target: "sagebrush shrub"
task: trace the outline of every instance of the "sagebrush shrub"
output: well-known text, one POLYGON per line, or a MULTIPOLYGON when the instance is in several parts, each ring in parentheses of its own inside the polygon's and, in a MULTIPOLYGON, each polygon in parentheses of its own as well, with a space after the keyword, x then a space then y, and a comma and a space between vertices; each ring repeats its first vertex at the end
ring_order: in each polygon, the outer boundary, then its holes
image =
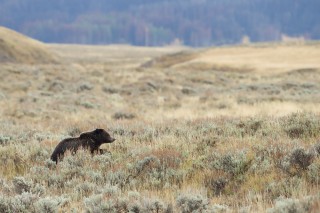
POLYGON ((208 202, 206 198, 205 198, 200 195, 183 194, 185 195, 179 195, 176 201, 177 206, 180 210, 183 213, 198 212, 202 212, 206 210, 208 206, 208 202))
MULTIPOLYGON (((34 131, 18 134, 5 145, 0 145, 1 175, 5 175, 0 180, 0 212, 62 212, 66 211, 77 212, 136 212, 143 213, 156 212, 160 213, 183 212, 224 212, 229 211, 250 212, 262 207, 270 206, 274 199, 281 197, 298 197, 300 202, 305 194, 314 192, 319 183, 320 159, 320 144, 310 145, 318 140, 319 134, 315 132, 318 116, 299 115, 300 117, 288 116, 280 119, 238 118, 201 119, 157 124, 150 122, 142 122, 132 126, 130 121, 118 121, 110 127, 119 137, 119 141, 108 148, 110 153, 92 155, 88 152, 80 150, 74 155, 67 153, 62 161, 56 164, 48 158, 53 148, 53 136, 48 140, 47 134, 38 134, 34 131), (297 135, 298 139, 292 140, 286 131, 295 126, 306 128, 297 135), (61 205, 58 201, 63 194, 69 195, 70 204, 61 205), (200 191, 203 196, 191 193, 181 194, 188 186, 193 191, 200 191), (221 204, 210 204, 210 202, 221 202, 221 204), (288 118, 294 119, 290 123, 288 118)), ((291 206, 290 202, 284 201, 287 209, 291 206)), ((78 136, 80 130, 73 132, 78 136)), ((277 203, 277 209, 281 209, 277 203)))
POLYGON ((243 121, 239 122, 236 126, 238 127, 241 132, 241 136, 249 135, 251 136, 255 135, 258 130, 262 128, 263 123, 264 122, 260 120, 250 119, 251 120, 243 121))
POLYGON ((9 198, 6 196, 2 194, 0 194, 0 212, 9 212, 11 211, 10 204, 10 198, 9 198))
POLYGON ((68 198, 62 197, 43 197, 45 198, 41 198, 34 204, 36 211, 36 212, 43 213, 54 213, 58 212, 59 208, 64 205, 68 203, 70 201, 68 198))
POLYGON ((146 212, 153 212, 160 213, 165 212, 166 208, 164 203, 160 200, 156 199, 150 199, 150 200, 148 199, 143 202, 144 207, 146 212))
POLYGON ((320 120, 311 114, 305 113, 294 113, 282 119, 282 126, 284 130, 290 138, 294 139, 295 138, 307 138, 312 137, 319 136, 320 132, 320 120))
POLYGON ((267 210, 268 213, 305 213, 310 212, 312 199, 310 198, 306 198, 302 200, 295 199, 291 198, 287 198, 283 199, 283 198, 277 200, 274 207, 267 210))
POLYGON ((314 145, 314 149, 317 155, 320 156, 320 142, 319 142, 314 145))
POLYGON ((4 145, 8 144, 11 139, 11 137, 3 135, 0 134, 0 145, 4 145))
POLYGON ((125 119, 130 119, 128 120, 133 119, 137 116, 135 114, 124 112, 116 112, 112 117, 113 119, 118 120, 125 119))
POLYGON ((306 170, 309 165, 311 164, 314 157, 312 153, 309 153, 302 148, 296 148, 298 149, 294 149, 291 154, 290 159, 291 164, 292 164, 297 167, 299 167, 299 169, 306 170))
POLYGON ((16 193, 19 193, 20 194, 24 192, 30 192, 33 185, 33 182, 25 179, 25 177, 14 177, 13 182, 15 189, 16 193))
POLYGON ((283 171, 292 176, 297 175, 301 176, 304 171, 307 170, 308 166, 313 162, 314 158, 314 157, 313 153, 307 151, 302 148, 295 148, 284 156, 281 163, 280 167, 283 171))
POLYGON ((205 184, 208 189, 212 191, 215 196, 217 196, 221 194, 224 190, 227 185, 228 181, 228 179, 221 177, 217 179, 210 179, 212 178, 206 179, 205 180, 205 184))
POLYGON ((278 198, 282 196, 289 197, 291 197, 294 192, 294 190, 300 187, 303 187, 301 179, 297 177, 292 177, 294 178, 289 178, 279 181, 270 182, 266 188, 267 195, 269 196, 271 200, 278 198))
POLYGON ((320 182, 320 159, 316 159, 309 167, 308 165, 307 176, 308 180, 312 183, 315 184, 319 184, 320 182))
POLYGON ((240 151, 242 152, 234 153, 229 153, 219 157, 217 157, 219 158, 214 160, 213 165, 214 168, 219 170, 223 170, 224 172, 228 173, 234 178, 240 175, 243 175, 250 167, 252 161, 253 160, 248 157, 244 151, 240 151))
POLYGON ((97 185, 95 183, 89 182, 83 182, 85 183, 78 184, 75 188, 75 194, 76 194, 80 197, 86 197, 93 193, 97 188, 97 185))

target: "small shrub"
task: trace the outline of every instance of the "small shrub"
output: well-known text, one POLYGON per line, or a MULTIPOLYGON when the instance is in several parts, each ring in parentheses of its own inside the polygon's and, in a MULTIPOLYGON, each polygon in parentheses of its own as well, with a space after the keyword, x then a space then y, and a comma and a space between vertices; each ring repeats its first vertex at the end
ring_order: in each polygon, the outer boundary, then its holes
POLYGON ((114 94, 121 92, 118 90, 118 89, 110 87, 103 87, 102 89, 105 93, 114 94))
POLYGON ((18 195, 12 198, 11 201, 11 208, 13 212, 32 212, 32 211, 34 208, 33 204, 37 201, 38 198, 39 197, 31 193, 25 192, 24 192, 20 195, 18 195))
POLYGON ((15 145, 11 146, 0 146, 0 162, 1 160, 0 169, 0 174, 4 177, 13 177, 24 173, 28 166, 28 165, 25 161, 29 153, 29 147, 23 144, 20 144, 20 146, 15 145))
POLYGON ((75 194, 76 194, 80 197, 86 197, 90 195, 97 187, 96 184, 88 182, 83 182, 85 183, 78 184, 75 188, 75 194))
MULTIPOLYGON (((104 196, 110 197, 112 196, 114 197, 119 195, 120 191, 118 187, 117 186, 113 186, 107 183, 102 189, 101 192, 104 196)), ((99 192, 99 188, 97 191, 99 192)))
POLYGON ((181 92, 186 95, 193 95, 197 93, 193 88, 187 87, 183 87, 185 88, 182 88, 181 92))
POLYGON ((136 203, 131 204, 129 208, 130 211, 128 212, 132 213, 130 212, 135 213, 141 213, 142 212, 142 208, 140 203, 134 202, 136 203))
POLYGON ((282 199, 284 198, 277 200, 274 207, 267 210, 268 213, 304 213, 310 212, 311 206, 311 199, 309 198, 302 200, 295 199, 289 198, 282 199))
POLYGON ((205 179, 205 184, 207 188, 209 188, 210 192, 211 190, 215 196, 219 196, 224 190, 228 182, 229 181, 225 178, 221 178, 223 177, 216 179, 205 179))
POLYGON ((201 138, 200 142, 198 142, 196 147, 195 150, 197 154, 204 154, 210 151, 212 151, 213 148, 215 148, 218 141, 219 140, 215 137, 204 137, 202 138, 201 138))
POLYGON ((8 184, 7 180, 0 178, 0 187, 1 185, 0 190, 4 193, 11 193, 13 188, 10 184, 8 184))
POLYGON ((130 181, 134 180, 140 177, 140 176, 144 176, 148 171, 152 170, 153 166, 155 165, 159 165, 160 163, 159 159, 153 156, 148 156, 150 157, 145 157, 144 159, 140 160, 135 164, 132 167, 129 172, 130 175, 126 178, 126 183, 130 183, 130 181))
POLYGON ((0 212, 34 212, 34 208, 33 206, 34 202, 39 198, 37 196, 27 192, 23 192, 22 194, 14 196, 15 197, 6 197, 1 194, 0 195, 0 212))
POLYGON ((84 199, 85 209, 86 207, 86 212, 89 213, 101 212, 103 196, 100 194, 96 195, 94 195, 84 199))
POLYGON ((78 150, 76 155, 71 155, 71 154, 68 150, 65 154, 64 158, 60 163, 59 161, 59 165, 61 169, 61 175, 68 179, 71 179, 76 176, 78 177, 81 176, 85 176, 86 172, 87 171, 83 169, 86 165, 87 162, 91 162, 92 157, 90 153, 86 150, 78 150))
POLYGON ((46 159, 44 162, 44 166, 49 169, 53 169, 56 168, 56 163, 50 159, 46 159))
POLYGON ((208 212, 217 213, 227 212, 228 211, 228 207, 226 205, 214 204, 215 205, 211 205, 208 212))
POLYGON ((20 194, 24 192, 30 192, 31 189, 33 184, 32 182, 27 180, 23 177, 14 177, 13 182, 15 189, 16 193, 20 194))
POLYGON ((122 170, 117 170, 119 171, 113 171, 115 172, 110 171, 107 175, 107 176, 106 180, 108 181, 110 185, 114 186, 115 185, 122 189, 129 184, 130 184, 130 178, 133 176, 127 174, 126 172, 122 170))
POLYGON ((292 164, 300 169, 304 170, 308 169, 307 168, 312 162, 314 156, 310 153, 307 153, 304 149, 300 148, 296 148, 298 149, 293 150, 291 154, 290 159, 291 164, 292 164))
POLYGON ((56 81, 54 81, 50 84, 49 85, 47 89, 48 91, 55 92, 59 92, 63 91, 65 87, 63 82, 55 80, 56 81))
POLYGON ((154 200, 148 200, 144 201, 144 206, 145 206, 144 208, 146 212, 154 212, 156 213, 165 212, 166 208, 164 203, 161 201, 157 199, 152 199, 154 200))
POLYGON ((95 87, 93 86, 89 83, 87 82, 83 82, 82 84, 78 86, 77 91, 78 93, 81 92, 88 90, 89 91, 93 89, 95 87))
POLYGON ((320 133, 320 120, 316 118, 311 114, 303 113, 296 113, 284 118, 282 121, 282 125, 284 129, 284 130, 290 138, 294 139, 295 138, 304 138, 315 137, 319 135, 320 133))
POLYGON ((11 139, 11 137, 2 135, 0 135, 0 145, 7 145, 8 143, 11 139))
POLYGON ((178 169, 181 163, 181 155, 177 151, 164 149, 165 150, 156 150, 151 153, 151 156, 144 157, 143 159, 138 161, 130 167, 132 167, 129 172, 130 174, 127 181, 134 179, 139 180, 144 179, 143 184, 146 187, 153 187, 162 188, 166 185, 174 184, 178 184, 178 185, 182 182, 183 178, 183 171, 178 169))
POLYGON ((301 187, 301 179, 296 177, 292 178, 283 180, 270 183, 266 188, 268 190, 266 190, 270 199, 275 199, 281 196, 290 197, 292 196, 293 192, 296 188, 301 187))
POLYGON ((242 121, 236 125, 238 126, 236 127, 240 128, 242 137, 243 136, 245 135, 249 135, 251 136, 255 135, 258 130, 261 129, 263 122, 260 120, 251 119, 247 121, 242 121))
POLYGON ((126 119, 131 120, 129 119, 133 119, 137 116, 133 115, 135 114, 122 112, 118 112, 116 113, 112 116, 115 120, 126 119))
POLYGON ((320 175, 319 177, 320 171, 320 159, 316 159, 310 166, 308 166, 307 174, 307 178, 311 183, 318 184, 320 183, 320 175))
POLYGON ((320 156, 320 142, 318 142, 318 143, 314 145, 314 149, 317 155, 320 156))
POLYGON ((88 181, 93 182, 91 183, 102 184, 104 182, 104 178, 101 172, 97 171, 89 170, 87 173, 88 181))
POLYGON ((80 102, 77 104, 87 109, 92 109, 97 108, 97 105, 94 104, 90 102, 85 101, 87 102, 80 102))
POLYGON ((248 156, 247 157, 245 152, 241 152, 233 154, 230 153, 217 158, 213 163, 213 167, 216 169, 221 170, 231 175, 232 178, 235 178, 240 175, 243 175, 250 167, 252 159, 251 160, 248 156))
POLYGON ((308 166, 312 163, 314 159, 314 155, 313 154, 306 151, 302 148, 295 148, 289 153, 284 156, 281 162, 280 167, 281 169, 287 173, 292 176, 296 175, 301 176, 304 171, 307 170, 308 166))
POLYGON ((0 212, 11 212, 10 203, 10 199, 6 196, 2 194, 0 194, 0 212))
POLYGON ((208 206, 208 202, 206 198, 204 198, 200 195, 181 195, 179 196, 178 197, 176 201, 177 205, 177 206, 180 210, 183 213, 197 212, 201 212, 206 210, 208 206))
POLYGON ((119 198, 117 201, 115 208, 117 211, 118 212, 129 212, 129 200, 126 198, 119 198))
POLYGON ((63 188, 65 187, 66 181, 63 175, 57 174, 51 174, 48 178, 47 183, 49 187, 63 188))
POLYGON ((69 199, 68 199, 64 197, 44 197, 46 198, 41 198, 34 204, 35 206, 36 212, 43 213, 54 213, 58 212, 59 208, 69 202, 69 199))
MULTIPOLYGON (((50 171, 47 167, 41 166, 35 166, 30 169, 30 173, 29 173, 35 183, 40 183, 44 181, 46 181, 48 180, 50 175, 50 171)), ((54 162, 52 161, 50 160, 50 162, 54 162)))
MULTIPOLYGON (((111 196, 107 198, 100 194, 97 195, 94 195, 84 199, 85 206, 86 210, 87 213, 91 213, 108 212, 112 213, 123 212, 130 212, 129 209, 133 207, 128 207, 131 205, 128 199, 124 197, 120 198, 115 196, 111 196)), ((139 207, 139 213, 140 211, 141 207, 140 209, 139 207)))
POLYGON ((36 184, 34 188, 33 187, 31 191, 33 191, 31 192, 39 196, 44 195, 46 191, 46 188, 43 186, 39 184, 36 184))

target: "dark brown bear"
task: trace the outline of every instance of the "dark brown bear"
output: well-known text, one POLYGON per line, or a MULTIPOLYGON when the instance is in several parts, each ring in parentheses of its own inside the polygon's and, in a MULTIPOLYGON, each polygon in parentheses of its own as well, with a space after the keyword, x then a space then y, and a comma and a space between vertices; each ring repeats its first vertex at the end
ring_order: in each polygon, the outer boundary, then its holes
POLYGON ((87 149, 90 150, 92 154, 95 152, 101 152, 101 150, 99 150, 100 145, 104 143, 111 143, 115 141, 115 139, 110 136, 104 129, 97 129, 95 130, 90 132, 86 132, 81 134, 80 137, 74 138, 68 138, 61 141, 57 146, 51 156, 51 160, 56 162, 57 164, 58 160, 58 159, 62 158, 64 154, 67 150, 72 151, 70 152, 74 154, 79 148, 87 149))

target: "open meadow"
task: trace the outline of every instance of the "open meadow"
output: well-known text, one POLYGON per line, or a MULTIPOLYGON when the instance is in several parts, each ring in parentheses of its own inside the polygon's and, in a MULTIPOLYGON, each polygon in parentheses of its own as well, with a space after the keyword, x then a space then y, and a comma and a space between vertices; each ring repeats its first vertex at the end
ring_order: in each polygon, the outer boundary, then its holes
POLYGON ((45 44, 46 50, 55 55, 54 61, 39 63, 31 60, 23 63, 5 62, 0 64, 0 212, 184 212, 319 212, 320 205, 320 43, 304 43, 300 44, 262 44, 202 49, 179 47, 153 48, 124 46, 92 46, 45 44), (113 143, 101 146, 108 152, 92 156, 88 152, 80 151, 75 155, 67 154, 62 162, 56 164, 50 160, 50 156, 57 143, 66 137, 77 137, 80 133, 103 127, 117 140, 113 143))

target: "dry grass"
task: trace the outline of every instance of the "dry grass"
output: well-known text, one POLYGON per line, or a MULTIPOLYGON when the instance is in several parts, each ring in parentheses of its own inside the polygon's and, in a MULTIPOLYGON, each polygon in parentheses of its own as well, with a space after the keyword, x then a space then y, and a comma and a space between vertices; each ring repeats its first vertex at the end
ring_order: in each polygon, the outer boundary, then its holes
MULTIPOLYGON (((2 163, 0 167, 0 211, 22 212, 27 211, 46 211, 115 212, 191 212, 202 208, 202 212, 285 212, 293 209, 299 212, 315 212, 319 205, 320 137, 320 71, 310 58, 315 58, 317 46, 229 47, 203 51, 202 59, 210 57, 215 64, 223 64, 223 69, 208 69, 205 64, 201 69, 191 65, 187 69, 176 66, 152 67, 141 66, 152 58, 182 50, 173 48, 143 48, 123 46, 105 46, 49 45, 50 50, 64 59, 61 64, 0 64, 1 73, 0 84, 0 159, 2 163), (62 139, 94 128, 105 128, 117 139, 116 143, 103 145, 110 153, 94 156, 82 151, 73 156, 68 154, 58 166, 50 161, 49 157, 55 146, 62 139), (271 57, 274 53, 285 55, 288 51, 294 53, 286 58, 286 62, 276 62, 285 68, 273 69, 267 76, 256 68, 266 69, 277 60, 271 57), (250 67, 250 72, 243 72, 243 67, 250 67), (303 54, 299 61, 294 55, 303 54), (253 62, 250 66, 243 61, 253 62), (309 57, 303 55, 309 51, 309 57), (248 61, 248 57, 256 58, 248 61)), ((166 64, 173 61, 167 59, 166 64)))
POLYGON ((7 62, 35 64, 36 63, 57 63, 59 60, 59 58, 51 52, 48 49, 47 45, 18 33, 14 31, 0 26, 0 62, 3 63, 7 62))
POLYGON ((320 63, 318 59, 320 58, 320 47, 319 43, 313 43, 312 45, 300 44, 282 44, 260 45, 251 45, 232 47, 226 47, 212 48, 201 50, 188 54, 184 52, 177 54, 160 57, 159 59, 148 63, 156 67, 169 67, 177 69, 198 70, 214 70, 225 71, 248 72, 252 71, 267 75, 272 75, 287 72, 294 70, 307 69, 314 69, 316 70, 320 68, 320 63))

